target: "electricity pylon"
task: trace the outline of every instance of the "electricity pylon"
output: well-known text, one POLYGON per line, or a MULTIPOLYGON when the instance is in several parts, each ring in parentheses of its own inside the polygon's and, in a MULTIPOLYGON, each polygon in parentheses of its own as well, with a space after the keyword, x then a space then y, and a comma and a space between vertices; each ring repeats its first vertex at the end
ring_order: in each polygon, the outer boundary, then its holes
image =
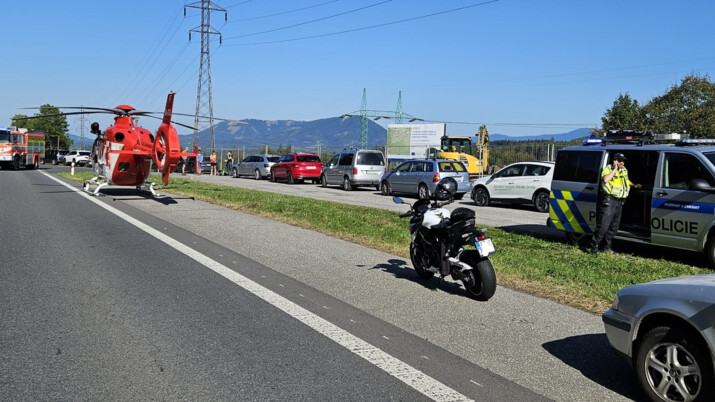
POLYGON ((191 42, 191 32, 201 32, 201 52, 198 81, 195 115, 193 143, 193 147, 196 147, 198 142, 198 133, 204 129, 209 128, 210 138, 210 149, 214 151, 215 147, 214 125, 212 95, 210 64, 210 35, 218 33, 220 42, 222 42, 220 33, 211 27, 210 22, 211 11, 221 11, 225 13, 225 19, 227 22, 227 14, 226 10, 213 4, 210 0, 203 0, 184 5, 184 16, 186 16, 186 8, 201 8, 201 26, 189 30, 189 39, 191 42))
POLYGON ((410 122, 419 121, 423 121, 425 120, 407 114, 402 111, 402 107, 401 90, 399 93, 398 98, 397 111, 367 110, 366 90, 364 87, 361 110, 354 112, 341 115, 340 118, 353 117, 361 116, 360 135, 360 147, 363 148, 367 147, 368 129, 368 118, 373 118, 374 120, 385 119, 390 119, 395 121, 395 123, 402 123, 406 119, 410 122))

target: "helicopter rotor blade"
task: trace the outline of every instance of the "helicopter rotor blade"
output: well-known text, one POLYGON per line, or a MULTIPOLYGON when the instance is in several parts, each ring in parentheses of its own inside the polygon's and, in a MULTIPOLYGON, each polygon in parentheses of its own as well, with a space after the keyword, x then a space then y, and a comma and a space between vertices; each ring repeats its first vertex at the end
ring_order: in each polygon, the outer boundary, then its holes
POLYGON ((49 117, 53 117, 73 115, 86 114, 105 114, 108 112, 100 111, 88 111, 86 112, 68 112, 55 114, 51 114, 31 116, 16 118, 12 118, 12 120, 18 120, 35 119, 49 117))
MULTIPOLYGON (((240 124, 247 124, 249 123, 240 120, 234 119, 229 119, 213 117, 213 120, 218 120, 223 121, 234 122, 240 124)), ((190 117, 194 117, 195 119, 196 115, 194 114, 190 114, 178 113, 174 112, 173 115, 185 116, 190 117)), ((198 116, 203 119, 207 119, 210 117, 206 116, 198 116)))
MULTIPOLYGON (((197 130, 195 127, 183 124, 175 121, 171 121, 171 123, 176 125, 184 127, 189 129, 196 130, 197 130)), ((162 120, 162 118, 150 115, 151 114, 146 114, 142 116, 144 116, 152 118, 159 120, 162 120)))

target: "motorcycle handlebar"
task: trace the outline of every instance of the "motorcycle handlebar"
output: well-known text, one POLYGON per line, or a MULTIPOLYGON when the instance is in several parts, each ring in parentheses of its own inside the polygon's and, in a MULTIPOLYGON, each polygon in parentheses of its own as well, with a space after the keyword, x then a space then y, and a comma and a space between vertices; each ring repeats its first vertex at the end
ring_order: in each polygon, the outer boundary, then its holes
POLYGON ((411 211, 409 211, 405 213, 399 215, 400 218, 403 218, 411 216, 414 213, 411 211))

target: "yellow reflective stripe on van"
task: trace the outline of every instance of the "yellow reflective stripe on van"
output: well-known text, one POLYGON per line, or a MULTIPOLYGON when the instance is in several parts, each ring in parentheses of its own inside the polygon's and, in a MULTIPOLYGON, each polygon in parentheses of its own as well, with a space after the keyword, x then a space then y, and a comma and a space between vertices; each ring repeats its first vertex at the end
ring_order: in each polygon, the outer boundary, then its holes
POLYGON ((580 193, 573 193, 570 191, 558 191, 558 190, 550 192, 550 224, 558 230, 583 234, 588 234, 592 233, 588 224, 576 205, 576 200, 579 199, 580 193))

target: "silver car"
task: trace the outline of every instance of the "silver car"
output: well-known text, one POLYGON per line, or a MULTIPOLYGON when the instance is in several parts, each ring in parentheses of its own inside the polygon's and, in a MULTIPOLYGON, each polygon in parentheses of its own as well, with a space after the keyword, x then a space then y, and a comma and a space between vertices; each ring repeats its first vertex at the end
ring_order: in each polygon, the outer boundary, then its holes
POLYGON ((384 157, 381 151, 377 150, 359 149, 344 149, 334 155, 321 171, 321 184, 323 188, 329 185, 340 185, 344 190, 349 191, 356 187, 363 186, 369 186, 374 187, 379 190, 381 177, 386 171, 386 166, 384 157))
POLYGON ((715 274, 707 274, 665 279, 623 288, 618 293, 611 308, 602 315, 608 341, 613 348, 628 359, 634 367, 641 386, 653 401, 715 401, 715 376, 712 371, 715 364, 715 274))
POLYGON ((250 155, 246 157, 239 163, 233 166, 231 174, 235 178, 241 176, 250 176, 257 180, 262 178, 266 178, 270 176, 270 168, 277 162, 280 157, 278 155, 260 154, 250 155))
POLYGON ((464 165, 459 161, 448 159, 418 159, 404 162, 391 171, 384 174, 381 179, 380 188, 382 195, 388 195, 396 193, 417 195, 421 199, 427 199, 435 193, 436 187, 440 180, 445 177, 452 177, 459 183, 455 199, 460 199, 471 190, 471 185, 468 172, 464 165))

